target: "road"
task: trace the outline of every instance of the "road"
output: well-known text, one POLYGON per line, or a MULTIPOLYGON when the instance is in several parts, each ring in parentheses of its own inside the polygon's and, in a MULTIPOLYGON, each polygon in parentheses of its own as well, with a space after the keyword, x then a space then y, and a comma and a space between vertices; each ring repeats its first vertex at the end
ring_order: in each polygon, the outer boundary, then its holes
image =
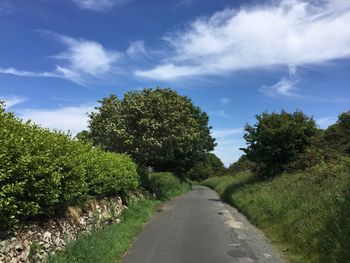
POLYGON ((215 263, 236 262, 240 263, 263 262, 285 262, 274 250, 268 240, 264 237, 260 231, 250 224, 246 218, 235 209, 221 202, 217 194, 212 190, 206 187, 200 186, 194 186, 193 190, 166 203, 159 210, 159 211, 145 227, 134 243, 133 248, 122 258, 122 263, 215 263))

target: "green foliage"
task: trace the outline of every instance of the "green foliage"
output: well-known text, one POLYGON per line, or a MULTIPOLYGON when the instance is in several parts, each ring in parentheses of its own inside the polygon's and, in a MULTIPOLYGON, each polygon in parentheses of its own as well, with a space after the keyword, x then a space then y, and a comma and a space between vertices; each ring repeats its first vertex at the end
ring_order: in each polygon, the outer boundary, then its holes
POLYGON ((75 139, 82 142, 88 143, 92 143, 92 140, 91 135, 88 130, 84 130, 76 134, 75 139))
POLYGON ((228 167, 224 173, 224 175, 234 175, 238 173, 250 173, 254 170, 255 166, 253 162, 249 160, 248 159, 246 155, 242 155, 239 159, 228 167))
POLYGON ((287 254, 291 262, 348 262, 350 255, 349 245, 350 237, 350 158, 343 158, 334 162, 321 163, 303 173, 285 173, 280 176, 268 181, 262 181, 253 174, 238 174, 231 176, 210 178, 205 181, 205 185, 212 187, 220 194, 222 198, 236 207, 242 212, 255 224, 264 231, 267 236, 272 240, 284 251, 288 251, 287 254))
POLYGON ((153 167, 158 171, 174 171, 181 173, 188 170, 203 154, 212 150, 214 146, 214 140, 210 134, 210 127, 208 127, 208 116, 197 107, 193 105, 190 99, 179 95, 174 91, 170 89, 145 89, 142 91, 132 91, 125 94, 123 99, 118 99, 114 94, 100 101, 101 106, 97 108, 98 111, 90 114, 90 131, 94 144, 100 146, 104 149, 110 151, 130 154, 137 163, 144 167, 149 166, 153 167))
POLYGON ((29 122, 24 124, 11 113, 7 113, 1 108, 0 113, 0 229, 5 229, 12 226, 22 219, 44 215, 49 215, 55 212, 58 208, 85 200, 89 195, 104 194, 112 194, 136 188, 138 184, 138 176, 136 170, 136 166, 128 156, 108 153, 84 143, 72 140, 69 136, 59 132, 53 132, 39 127, 29 122))
POLYGON ((212 153, 208 153, 199 161, 195 163, 193 167, 186 173, 186 177, 193 181, 198 181, 198 182, 206 179, 212 176, 218 175, 219 173, 223 172, 224 168, 224 166, 222 162, 216 155, 212 153))
POLYGON ((155 194, 157 198, 162 199, 166 199, 170 197, 179 192, 183 191, 185 185, 185 189, 188 184, 187 182, 183 182, 181 183, 178 177, 177 177, 173 174, 169 172, 163 172, 161 173, 150 173, 148 176, 148 189, 149 189, 151 193, 155 194))
POLYGON ((345 154, 349 155, 350 153, 350 111, 343 113, 338 117, 338 120, 336 124, 330 126, 325 132, 325 140, 328 146, 331 150, 335 151, 340 154, 345 154))
POLYGON ((291 114, 284 111, 280 113, 265 113, 256 116, 257 122, 254 126, 246 125, 244 137, 248 146, 242 150, 246 153, 248 160, 249 160, 255 163, 258 173, 264 177, 269 177, 282 172, 287 165, 298 159, 298 158, 312 143, 317 130, 315 122, 312 118, 308 117, 303 113, 298 111, 291 114))

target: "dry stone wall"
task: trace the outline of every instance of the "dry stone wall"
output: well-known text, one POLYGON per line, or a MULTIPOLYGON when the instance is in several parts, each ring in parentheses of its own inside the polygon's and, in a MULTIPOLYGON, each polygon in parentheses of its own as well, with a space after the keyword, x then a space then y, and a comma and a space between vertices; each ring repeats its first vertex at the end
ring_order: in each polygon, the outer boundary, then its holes
MULTIPOLYGON (((20 227, 9 237, 0 241, 0 262, 8 263, 25 262, 44 262, 49 254, 64 250, 66 244, 76 239, 77 233, 89 233, 94 229, 99 229, 111 224, 120 222, 119 217, 123 209, 127 208, 123 203, 121 197, 105 197, 105 198, 90 201, 85 207, 68 207, 64 216, 60 218, 52 218, 37 222, 28 223, 20 227)), ((139 199, 141 196, 134 195, 131 199, 139 199)))

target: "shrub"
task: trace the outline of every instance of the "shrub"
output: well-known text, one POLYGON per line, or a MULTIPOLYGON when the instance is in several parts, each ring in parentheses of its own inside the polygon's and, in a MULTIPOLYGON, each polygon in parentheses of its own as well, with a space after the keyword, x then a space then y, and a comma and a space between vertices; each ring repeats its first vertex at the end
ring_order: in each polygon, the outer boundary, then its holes
POLYGON ((180 180, 173 174, 169 172, 164 172, 160 173, 152 173, 148 175, 149 185, 149 190, 157 196, 157 198, 164 199, 165 199, 171 196, 172 192, 179 191, 181 188, 180 180))
POLYGON ((40 215, 49 215, 62 207, 85 200, 89 195, 104 194, 113 194, 137 187, 138 183, 138 178, 135 165, 127 155, 107 153, 82 142, 74 141, 68 135, 58 132, 49 131, 29 122, 23 123, 11 113, 6 113, 0 106, 0 229, 6 229, 16 224, 19 220, 40 215))

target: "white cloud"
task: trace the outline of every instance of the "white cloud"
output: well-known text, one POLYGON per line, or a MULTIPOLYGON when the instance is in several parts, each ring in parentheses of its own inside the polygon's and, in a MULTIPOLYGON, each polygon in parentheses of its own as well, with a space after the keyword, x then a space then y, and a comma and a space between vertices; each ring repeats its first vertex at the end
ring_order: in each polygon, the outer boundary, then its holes
POLYGON ((214 138, 220 138, 220 139, 229 137, 234 135, 238 135, 243 133, 243 129, 241 128, 237 128, 235 129, 216 129, 212 130, 212 134, 214 138))
POLYGON ((24 120, 31 120, 35 123, 40 125, 46 128, 55 129, 65 131, 71 131, 73 135, 87 128, 88 122, 88 118, 87 114, 93 111, 95 105, 80 105, 78 106, 64 107, 56 109, 25 109, 18 111, 19 116, 24 120))
POLYGON ((336 117, 322 117, 324 118, 317 119, 316 122, 320 128, 325 129, 329 126, 336 123, 337 119, 336 117))
POLYGON ((123 4, 127 2, 129 0, 71 0, 76 4, 77 4, 79 8, 88 10, 102 12, 107 11, 114 7, 115 6, 123 4))
POLYGON ((90 80, 101 78, 108 74, 112 71, 114 65, 121 55, 119 52, 107 50, 99 43, 83 39, 78 39, 46 31, 39 31, 54 38, 66 46, 66 50, 51 57, 53 58, 59 61, 59 62, 56 66, 55 70, 42 72, 25 71, 12 68, 0 68, 0 73, 6 74, 10 74, 25 77, 48 77, 63 78, 85 86, 90 80))
POLYGON ((134 60, 137 60, 141 58, 147 57, 149 56, 144 46, 144 41, 133 41, 135 42, 131 42, 127 50, 126 49, 126 54, 131 58, 134 60))
POLYGON ((0 73, 4 74, 8 74, 25 77, 59 77, 56 73, 52 72, 35 72, 19 70, 14 68, 4 68, 0 67, 0 73))
POLYGON ((8 109, 15 106, 16 105, 22 103, 27 100, 26 98, 17 96, 11 96, 9 97, 0 97, 0 101, 4 101, 6 105, 6 109, 8 109))
POLYGON ((226 97, 222 97, 221 99, 220 97, 220 103, 223 104, 229 104, 231 101, 231 99, 226 97))
POLYGON ((350 20, 350 0, 316 0, 312 1, 294 0, 282 0, 280 1, 273 1, 269 4, 259 5, 252 7, 243 7, 239 9, 227 9, 217 12, 210 17, 199 18, 193 22, 185 29, 169 34, 164 38, 172 49, 173 53, 166 56, 161 63, 149 70, 135 70, 135 75, 154 79, 165 80, 202 75, 221 75, 240 70, 267 67, 279 65, 290 65, 290 74, 295 73, 296 66, 305 65, 315 65, 339 58, 348 58, 350 54, 350 32, 349 28, 350 20))
POLYGON ((263 86, 260 90, 264 95, 273 97, 284 96, 299 96, 294 92, 297 90, 296 86, 297 80, 292 80, 284 78, 283 77, 280 81, 275 84, 271 86, 263 86))

